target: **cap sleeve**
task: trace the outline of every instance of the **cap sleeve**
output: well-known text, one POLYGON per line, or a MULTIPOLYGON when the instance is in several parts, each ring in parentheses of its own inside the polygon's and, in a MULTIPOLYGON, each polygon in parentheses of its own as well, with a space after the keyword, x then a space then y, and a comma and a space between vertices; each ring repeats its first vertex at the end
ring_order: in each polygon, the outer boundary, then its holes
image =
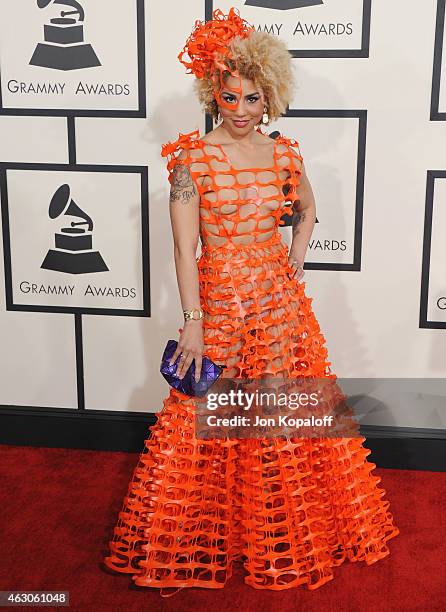
POLYGON ((300 149, 300 145, 298 141, 294 139, 285 137, 281 135, 279 135, 276 140, 278 142, 287 146, 288 152, 286 154, 290 159, 295 170, 297 174, 301 174, 302 172, 303 157, 300 149))
MULTIPOLYGON (((285 181, 283 185, 283 190, 286 204, 282 212, 292 216, 295 202, 299 200, 297 189, 300 183, 300 176, 302 173, 303 158, 301 154, 299 141, 279 135, 275 139, 278 144, 283 145, 278 149, 280 158, 286 158, 286 165, 289 169, 289 176, 285 181)), ((281 219, 278 225, 284 225, 285 221, 281 219)))
POLYGON ((167 158, 168 179, 171 184, 172 180, 173 169, 180 163, 189 167, 192 162, 197 161, 196 157, 191 156, 190 151, 200 147, 200 137, 199 130, 195 130, 185 134, 179 134, 177 140, 162 145, 161 150, 161 156, 167 158))

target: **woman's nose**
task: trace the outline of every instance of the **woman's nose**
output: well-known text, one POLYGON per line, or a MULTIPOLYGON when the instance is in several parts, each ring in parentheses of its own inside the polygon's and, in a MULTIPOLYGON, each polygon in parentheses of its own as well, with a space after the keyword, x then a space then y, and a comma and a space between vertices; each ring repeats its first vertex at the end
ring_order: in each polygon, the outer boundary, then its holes
POLYGON ((237 107, 235 111, 236 115, 241 117, 244 116, 245 116, 246 112, 245 104, 243 100, 239 100, 237 107))

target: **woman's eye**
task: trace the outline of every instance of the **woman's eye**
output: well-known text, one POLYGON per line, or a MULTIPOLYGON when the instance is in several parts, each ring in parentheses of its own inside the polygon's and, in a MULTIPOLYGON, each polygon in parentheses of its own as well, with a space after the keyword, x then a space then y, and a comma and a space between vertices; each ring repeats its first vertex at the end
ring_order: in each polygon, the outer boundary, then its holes
POLYGON ((235 99, 233 96, 227 96, 222 98, 228 103, 231 104, 235 103, 236 100, 235 99))
POLYGON ((254 103, 258 101, 260 99, 257 97, 251 97, 253 98, 248 98, 248 99, 250 103, 254 103))

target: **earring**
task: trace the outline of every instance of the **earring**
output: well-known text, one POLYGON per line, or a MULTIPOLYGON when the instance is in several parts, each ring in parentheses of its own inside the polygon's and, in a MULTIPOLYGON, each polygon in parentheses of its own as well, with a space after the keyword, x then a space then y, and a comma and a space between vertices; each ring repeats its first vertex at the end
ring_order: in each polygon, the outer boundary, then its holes
POLYGON ((269 119, 268 110, 265 105, 264 109, 264 113, 262 117, 262 122, 263 124, 267 124, 269 123, 269 119))

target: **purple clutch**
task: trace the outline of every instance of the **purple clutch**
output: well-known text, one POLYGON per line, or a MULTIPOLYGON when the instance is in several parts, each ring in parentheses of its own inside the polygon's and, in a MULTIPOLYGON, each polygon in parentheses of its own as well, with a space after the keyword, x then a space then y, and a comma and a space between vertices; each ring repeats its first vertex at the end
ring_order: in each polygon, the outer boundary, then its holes
POLYGON ((161 361, 160 372, 170 385, 179 391, 190 396, 204 396, 210 387, 220 376, 225 366, 216 365, 209 357, 203 355, 202 360, 202 366, 200 379, 197 383, 195 380, 195 360, 193 360, 189 368, 182 379, 177 376, 176 372, 180 357, 179 355, 176 361, 169 366, 169 362, 177 347, 178 343, 176 340, 168 340, 161 361))

